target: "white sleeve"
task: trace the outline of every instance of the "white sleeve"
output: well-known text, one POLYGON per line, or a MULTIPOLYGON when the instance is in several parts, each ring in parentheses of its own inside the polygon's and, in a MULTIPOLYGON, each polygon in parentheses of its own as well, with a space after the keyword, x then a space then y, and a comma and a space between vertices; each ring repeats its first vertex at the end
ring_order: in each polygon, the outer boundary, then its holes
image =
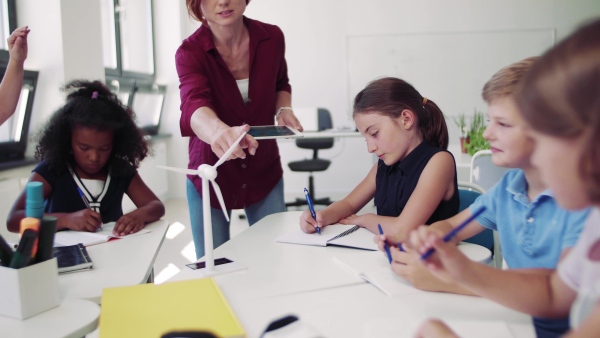
POLYGON ((580 288, 583 265, 586 259, 587 259, 586 254, 588 252, 590 245, 600 238, 600 209, 594 208, 585 221, 584 228, 575 246, 558 266, 558 275, 566 284, 574 290, 576 291, 580 288))

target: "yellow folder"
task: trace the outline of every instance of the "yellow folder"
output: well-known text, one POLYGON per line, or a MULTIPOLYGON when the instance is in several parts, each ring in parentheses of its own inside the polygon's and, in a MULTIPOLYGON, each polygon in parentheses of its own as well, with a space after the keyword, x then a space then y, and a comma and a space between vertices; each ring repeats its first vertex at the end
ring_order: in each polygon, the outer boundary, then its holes
POLYGON ((245 337, 245 332, 218 286, 212 278, 204 278, 195 280, 167 283, 159 285, 147 284, 125 287, 103 289, 100 322, 100 337, 159 337, 166 333, 174 331, 208 331, 219 337, 245 337))

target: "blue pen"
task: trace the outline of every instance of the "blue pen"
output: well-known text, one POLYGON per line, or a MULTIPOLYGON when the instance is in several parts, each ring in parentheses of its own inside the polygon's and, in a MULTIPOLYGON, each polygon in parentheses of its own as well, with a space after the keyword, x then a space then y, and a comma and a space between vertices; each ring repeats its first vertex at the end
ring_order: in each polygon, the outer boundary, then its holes
MULTIPOLYGON (((308 191, 305 187, 304 190, 304 192, 307 203, 311 214, 314 220, 316 221, 316 215, 312 201, 312 200, 308 191)), ((321 230, 319 226, 316 226, 317 231, 320 236, 321 234, 321 230)))
MULTIPOLYGON (((387 256, 388 260, 391 265, 392 261, 390 250, 388 245, 387 242, 384 242, 384 246, 387 256)), ((382 235, 384 234, 382 228, 380 224, 378 224, 378 229, 380 234, 382 235)))
POLYGON ((90 209, 91 209, 90 204, 89 206, 89 202, 85 195, 83 193, 81 189, 82 188, 77 187, 79 194, 87 208, 90 209))
MULTIPOLYGON (((460 225, 453 229, 444 236, 443 239, 444 242, 448 242, 454 237, 467 225, 483 212, 486 209, 485 206, 482 206, 477 210, 468 218, 460 224, 460 225)), ((433 247, 428 250, 421 256, 421 260, 425 260, 429 258, 433 253, 436 250, 433 247)))
POLYGON ((405 252, 405 250, 403 248, 402 244, 400 243, 399 242, 397 246, 400 251, 405 252))

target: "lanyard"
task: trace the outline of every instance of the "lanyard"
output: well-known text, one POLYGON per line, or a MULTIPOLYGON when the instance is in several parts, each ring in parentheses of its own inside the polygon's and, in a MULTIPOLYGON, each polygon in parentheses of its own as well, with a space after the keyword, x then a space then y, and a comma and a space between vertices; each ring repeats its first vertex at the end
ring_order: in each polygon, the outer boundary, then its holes
POLYGON ((84 195, 84 199, 87 200, 87 206, 94 211, 100 213, 101 202, 107 191, 110 184, 111 178, 111 170, 109 167, 107 178, 104 183, 103 188, 99 196, 97 197, 92 196, 91 194, 74 170, 68 164, 68 168, 75 182, 79 188, 80 192, 84 195))

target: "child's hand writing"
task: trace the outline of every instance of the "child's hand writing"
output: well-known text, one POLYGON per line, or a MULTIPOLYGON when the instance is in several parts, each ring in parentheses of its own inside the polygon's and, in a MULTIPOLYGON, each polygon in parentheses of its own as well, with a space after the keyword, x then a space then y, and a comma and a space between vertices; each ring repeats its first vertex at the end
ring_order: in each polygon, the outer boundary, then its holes
POLYGON ((419 258, 424 265, 435 275, 442 280, 449 282, 461 282, 461 277, 469 274, 469 269, 471 264, 476 264, 467 258, 457 247, 455 243, 443 241, 443 237, 433 232, 420 231, 420 228, 410 233, 410 242, 412 247, 421 255, 425 254, 430 248, 434 248, 435 252, 426 260, 424 261, 419 258))
POLYGON ((420 261, 420 255, 413 250, 407 248, 405 252, 401 251, 394 246, 391 246, 392 262, 391 268, 397 275, 411 283, 416 288, 428 291, 445 291, 444 286, 445 284, 430 272, 420 261))
POLYGON ((135 233, 139 231, 143 228, 145 224, 143 218, 137 217, 134 213, 130 213, 122 216, 118 219, 113 229, 113 234, 119 236, 124 236, 135 233))
POLYGON ((408 236, 408 240, 403 245, 404 248, 411 249, 417 248, 425 245, 425 240, 429 234, 433 234, 438 237, 443 237, 445 234, 441 230, 425 225, 421 225, 415 230, 410 232, 408 236))
POLYGON ((323 221, 323 216, 321 211, 317 211, 315 212, 317 220, 313 219, 313 218, 309 210, 304 210, 300 217, 300 226, 302 230, 306 233, 314 233, 317 231, 316 228, 317 224, 321 229, 326 226, 323 221))
POLYGON ((62 228, 67 228, 73 230, 79 231, 96 232, 98 228, 102 225, 101 215, 97 212, 90 209, 85 209, 72 213, 67 214, 59 219, 62 228))

